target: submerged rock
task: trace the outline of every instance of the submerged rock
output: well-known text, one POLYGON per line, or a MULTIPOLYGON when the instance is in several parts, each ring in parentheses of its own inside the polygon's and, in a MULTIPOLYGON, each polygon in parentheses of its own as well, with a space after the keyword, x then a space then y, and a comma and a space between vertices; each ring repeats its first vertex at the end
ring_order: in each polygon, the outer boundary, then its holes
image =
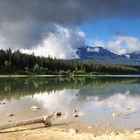
POLYGON ((71 134, 75 134, 79 131, 76 129, 70 128, 69 131, 71 134))
POLYGON ((92 129, 92 126, 88 126, 88 129, 92 129))
POLYGON ((129 107, 127 107, 126 110, 131 111, 129 110, 133 110, 129 107))
POLYGON ((69 125, 69 122, 65 122, 66 125, 69 125))
POLYGON ((76 118, 80 116, 76 113, 75 114, 74 113, 72 117, 76 118))
POLYGON ((34 111, 39 110, 39 107, 35 106, 33 106, 30 108, 34 111))
POLYGON ((60 112, 54 112, 54 116, 58 117, 62 116, 62 113, 60 112))
POLYGON ((112 113, 112 118, 115 119, 119 117, 120 116, 116 113, 112 113))
POLYGON ((75 109, 74 108, 73 113, 76 113, 78 111, 75 109))
POLYGON ((13 113, 9 113, 9 114, 6 115, 10 117, 14 116, 14 114, 13 113))

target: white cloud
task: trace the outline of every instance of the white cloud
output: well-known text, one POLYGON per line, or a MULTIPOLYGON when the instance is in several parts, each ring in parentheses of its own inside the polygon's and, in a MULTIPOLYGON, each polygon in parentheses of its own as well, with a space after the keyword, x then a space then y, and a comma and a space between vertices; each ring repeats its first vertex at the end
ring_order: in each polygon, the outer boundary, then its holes
POLYGON ((122 54, 127 54, 135 52, 140 52, 140 42, 138 38, 129 36, 117 36, 117 37, 107 43, 106 43, 105 47, 114 52, 121 55, 122 54))
POLYGON ((85 42, 85 36, 84 32, 83 32, 78 29, 71 29, 64 27, 55 24, 53 28, 54 28, 52 32, 51 30, 47 35, 46 34, 42 42, 36 47, 31 50, 21 50, 24 52, 34 52, 35 55, 44 56, 49 56, 64 59, 78 58, 78 55, 76 53, 77 48, 83 46, 84 46, 85 42))
POLYGON ((94 46, 92 47, 97 46, 101 46, 101 47, 105 45, 105 43, 101 40, 96 39, 92 40, 88 40, 87 44, 90 46, 94 46))
POLYGON ((131 36, 125 36, 119 35, 121 36, 117 36, 107 42, 102 42, 104 41, 96 39, 94 40, 90 40, 88 43, 89 45, 94 46, 101 46, 111 51, 112 52, 113 52, 120 55, 125 54, 127 54, 135 52, 140 52, 140 40, 138 38, 131 36))
MULTIPOLYGON (((78 47, 84 47, 85 45, 85 39, 86 41, 85 33, 80 30, 81 29, 75 28, 68 28, 64 26, 61 26, 57 24, 54 24, 50 26, 45 27, 41 36, 45 36, 43 37, 42 37, 35 42, 31 42, 30 38, 32 38, 30 33, 27 34, 23 32, 25 28, 26 29, 30 30, 29 25, 37 30, 36 32, 41 29, 37 29, 35 28, 37 27, 32 25, 34 24, 29 24, 27 27, 25 23, 21 23, 23 24, 15 24, 15 27, 19 29, 17 30, 19 34, 18 36, 15 35, 13 29, 15 30, 13 27, 5 26, 3 26, 2 31, 3 35, 0 34, 0 46, 2 46, 2 48, 8 48, 17 49, 19 45, 22 52, 29 53, 34 53, 35 55, 48 57, 46 56, 49 56, 64 59, 68 59, 77 58, 79 57, 76 52, 78 47), (23 44, 26 46, 31 46, 29 45, 34 44, 33 46, 28 48, 21 45, 23 44), (10 33, 5 31, 5 29, 9 30, 13 33, 11 35, 10 33), (22 25, 26 26, 25 27, 24 29, 21 25, 22 25), (20 36, 21 34, 20 33, 22 32, 22 36, 20 36), (7 36, 7 38, 4 37, 7 36), (19 39, 22 38, 22 40, 19 39)), ((140 41, 138 38, 131 36, 124 36, 120 35, 115 37, 107 42, 102 42, 104 41, 96 39, 92 40, 88 40, 87 45, 94 46, 101 46, 115 53, 120 55, 124 54, 128 56, 128 58, 129 58, 128 54, 131 53, 136 52, 140 52, 140 41)), ((39 38, 39 34, 38 36, 34 37, 39 38)))

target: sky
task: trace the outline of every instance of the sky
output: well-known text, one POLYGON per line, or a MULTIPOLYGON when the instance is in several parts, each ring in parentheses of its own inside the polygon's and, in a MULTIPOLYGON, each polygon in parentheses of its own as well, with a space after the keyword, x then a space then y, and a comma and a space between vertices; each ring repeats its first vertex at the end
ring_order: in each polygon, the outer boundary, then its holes
POLYGON ((96 46, 101 46, 117 54, 127 54, 135 52, 140 52, 140 33, 139 35, 140 27, 140 0, 74 0, 10 0, 0 0, 0 48, 3 49, 11 48, 13 50, 19 49, 23 52, 28 53, 32 53, 32 52, 36 55, 43 56, 47 57, 48 55, 53 57, 67 59, 76 58, 78 57, 76 53, 77 48, 82 47, 89 45, 93 47, 96 46))
POLYGON ((124 35, 128 36, 132 36, 136 37, 140 39, 140 32, 139 34, 140 28, 140 18, 136 18, 131 20, 127 19, 121 19, 114 18, 110 19, 106 19, 95 21, 96 22, 92 21, 83 23, 80 27, 80 29, 86 33, 86 37, 91 40, 96 38, 100 40, 107 41, 113 38, 111 37, 113 36, 124 35))

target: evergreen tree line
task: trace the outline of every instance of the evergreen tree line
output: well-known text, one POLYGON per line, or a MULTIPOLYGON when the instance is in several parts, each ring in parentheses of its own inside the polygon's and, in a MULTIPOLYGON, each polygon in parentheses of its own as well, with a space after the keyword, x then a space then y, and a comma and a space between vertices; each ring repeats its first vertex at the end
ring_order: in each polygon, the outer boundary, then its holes
POLYGON ((33 54, 28 54, 22 53, 18 50, 12 52, 12 50, 11 49, 3 50, 1 48, 0 53, 0 74, 59 74, 63 75, 76 74, 138 74, 140 73, 140 69, 139 66, 135 67, 136 66, 117 65, 113 64, 98 64, 94 62, 84 62, 77 60, 65 60, 48 57, 44 57, 36 56, 33 54))

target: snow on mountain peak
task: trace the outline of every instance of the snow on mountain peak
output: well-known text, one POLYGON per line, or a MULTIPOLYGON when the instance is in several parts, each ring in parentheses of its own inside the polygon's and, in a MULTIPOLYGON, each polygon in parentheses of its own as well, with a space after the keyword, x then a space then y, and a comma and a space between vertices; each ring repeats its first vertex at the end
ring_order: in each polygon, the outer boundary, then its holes
POLYGON ((95 52, 99 53, 100 49, 97 47, 87 47, 87 52, 95 52))
POLYGON ((130 55, 126 54, 125 57, 128 59, 130 59, 130 55))

